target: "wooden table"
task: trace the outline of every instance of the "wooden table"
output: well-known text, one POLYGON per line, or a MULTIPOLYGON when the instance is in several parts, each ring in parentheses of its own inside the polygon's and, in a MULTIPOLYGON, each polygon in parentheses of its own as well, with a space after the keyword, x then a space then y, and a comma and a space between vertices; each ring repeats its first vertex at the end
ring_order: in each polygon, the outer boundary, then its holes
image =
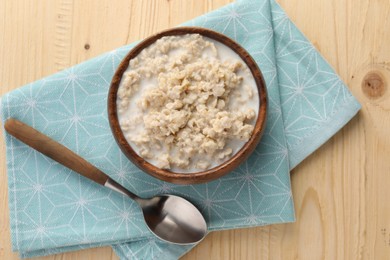
MULTIPOLYGON (((278 0, 282 6, 297 25, 307 36, 336 70, 362 104, 363 109, 347 126, 295 169, 292 173, 292 185, 297 219, 297 223, 213 233, 182 259, 386 259, 390 259, 390 36, 390 0, 278 0)), ((0 76, 1 94, 110 50, 170 27, 231 2, 231 0, 156 0, 152 1, 106 0, 1 0, 0 5, 0 76)), ((11 252, 7 198, 7 186, 5 164, 5 156, 1 156, 0 195, 0 259, 18 259, 17 254, 11 252)), ((118 259, 109 247, 105 247, 46 257, 41 259, 118 259)), ((3 138, 1 138, 1 153, 5 150, 3 138)))

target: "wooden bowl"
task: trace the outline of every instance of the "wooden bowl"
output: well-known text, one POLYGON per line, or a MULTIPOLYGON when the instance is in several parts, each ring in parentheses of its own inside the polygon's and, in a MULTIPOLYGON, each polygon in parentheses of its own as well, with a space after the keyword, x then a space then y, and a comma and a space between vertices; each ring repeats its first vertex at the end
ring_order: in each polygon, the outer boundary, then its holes
POLYGON ((122 61, 113 76, 108 95, 108 118, 113 135, 123 153, 137 166, 145 172, 161 180, 177 184, 195 184, 209 182, 227 174, 237 167, 240 163, 247 159, 249 155, 253 152, 259 142, 265 128, 267 109, 267 93, 264 79, 261 72, 256 63, 246 50, 234 41, 224 35, 211 30, 197 27, 179 27, 172 29, 166 30, 151 36, 142 41, 130 51, 122 61), (198 34, 218 41, 235 51, 248 66, 255 80, 258 89, 259 101, 259 110, 257 120, 251 138, 245 143, 241 149, 228 160, 217 166, 211 169, 194 173, 179 173, 159 168, 149 163, 135 152, 127 141, 120 126, 117 113, 117 93, 122 76, 125 71, 128 67, 129 61, 138 55, 142 50, 150 45, 160 38, 166 36, 183 35, 186 34, 198 34))

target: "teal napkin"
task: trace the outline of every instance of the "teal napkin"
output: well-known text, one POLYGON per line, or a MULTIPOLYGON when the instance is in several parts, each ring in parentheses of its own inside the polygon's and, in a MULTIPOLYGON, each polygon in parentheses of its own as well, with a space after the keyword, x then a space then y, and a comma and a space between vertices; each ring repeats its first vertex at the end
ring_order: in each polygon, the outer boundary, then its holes
MULTIPOLYGON (((185 24, 205 27, 221 32, 239 42, 254 58, 263 72, 267 85, 269 97, 269 108, 267 128, 261 142, 251 157, 238 168, 223 178, 206 184, 181 186, 159 181, 143 173, 130 163, 120 151, 111 134, 107 119, 106 98, 110 80, 120 61, 134 44, 117 49, 93 59, 13 91, 3 96, 1 100, 2 122, 11 117, 23 121, 65 145, 98 167, 124 186, 144 197, 162 193, 176 194, 187 198, 199 207, 207 220, 209 229, 214 230, 248 227, 295 221, 289 177, 289 171, 327 140, 356 114, 361 107, 339 78, 321 56, 293 24, 275 2, 267 0, 247 1, 241 0, 200 17, 185 24)), ((154 238, 144 224, 140 210, 133 201, 88 181, 9 136, 5 133, 9 192, 10 223, 13 249, 23 257, 43 255, 112 244, 116 253, 123 259, 176 259, 193 247, 172 245, 154 238)))

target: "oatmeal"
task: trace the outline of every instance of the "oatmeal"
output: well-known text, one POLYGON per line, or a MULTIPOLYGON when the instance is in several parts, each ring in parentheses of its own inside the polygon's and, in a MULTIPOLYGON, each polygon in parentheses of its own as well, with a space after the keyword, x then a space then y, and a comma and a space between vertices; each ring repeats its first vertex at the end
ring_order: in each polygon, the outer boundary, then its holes
POLYGON ((194 172, 212 168, 226 161, 240 149, 251 136, 257 115, 259 103, 255 81, 247 66, 235 52, 226 46, 214 40, 195 34, 188 34, 181 36, 166 36, 156 41, 129 62, 129 67, 123 75, 118 91, 117 105, 120 125, 128 142, 139 155, 152 164, 160 168, 178 172, 194 172))

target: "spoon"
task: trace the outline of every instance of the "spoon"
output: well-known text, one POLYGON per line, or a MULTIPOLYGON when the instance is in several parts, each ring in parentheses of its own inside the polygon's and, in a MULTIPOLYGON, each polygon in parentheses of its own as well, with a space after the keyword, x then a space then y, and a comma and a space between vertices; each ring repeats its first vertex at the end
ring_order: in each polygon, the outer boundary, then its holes
POLYGON ((183 198, 173 195, 166 195, 156 196, 149 199, 141 198, 129 191, 97 168, 64 146, 33 128, 15 119, 8 119, 4 125, 7 132, 16 138, 38 151, 83 176, 97 183, 129 197, 138 203, 142 210, 146 224, 154 235, 165 241, 177 244, 188 244, 197 242, 203 239, 207 232, 207 227, 206 222, 202 215, 196 207, 188 201, 183 198))

